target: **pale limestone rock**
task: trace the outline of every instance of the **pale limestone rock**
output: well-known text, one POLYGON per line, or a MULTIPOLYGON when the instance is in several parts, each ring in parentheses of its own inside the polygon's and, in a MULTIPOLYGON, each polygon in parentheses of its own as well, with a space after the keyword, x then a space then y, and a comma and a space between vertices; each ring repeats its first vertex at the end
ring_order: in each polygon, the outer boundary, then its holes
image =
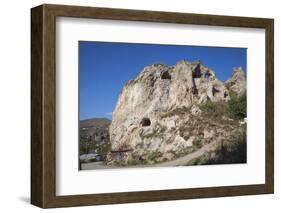
POLYGON ((187 141, 182 137, 178 135, 175 137, 175 138, 174 142, 178 145, 180 145, 184 147, 184 148, 191 147, 192 145, 193 140, 191 139, 190 139, 187 141))
POLYGON ((246 91, 246 81, 244 72, 241 67, 237 67, 239 68, 233 68, 233 73, 231 78, 225 82, 225 86, 230 90, 234 92, 239 96, 244 95, 246 91))
POLYGON ((193 145, 193 141, 195 140, 195 136, 193 136, 189 137, 189 138, 186 142, 186 143, 185 147, 189 147, 193 145))
POLYGON ((191 109, 191 114, 195 116, 200 115, 202 111, 200 109, 197 105, 193 105, 191 109))
MULTIPOLYGON (((184 148, 191 147, 195 139, 199 139, 199 131, 195 127, 197 121, 190 118, 190 116, 201 117, 200 105, 208 101, 217 102, 227 102, 230 98, 229 91, 225 85, 217 79, 213 71, 199 63, 191 63, 187 61, 180 61, 174 66, 169 66, 161 64, 155 64, 145 67, 135 79, 127 82, 119 96, 115 109, 112 116, 112 122, 110 126, 110 140, 112 144, 112 150, 132 149, 135 155, 145 156, 149 152, 159 152, 164 154, 171 151, 178 153, 184 148), (180 130, 184 127, 185 131, 180 130)), ((213 137, 211 129, 203 133, 204 137, 213 137)), ((236 76, 235 79, 240 79, 236 76)))
POLYGON ((215 133, 213 129, 212 130, 204 129, 204 137, 205 139, 210 138, 212 138, 213 137, 215 133))
POLYGON ((164 153, 161 160, 172 160, 174 158, 174 154, 169 152, 168 153, 164 153))
POLYGON ((174 116, 170 117, 164 118, 160 120, 159 119, 159 123, 164 126, 166 126, 168 130, 170 130, 176 127, 176 122, 174 121, 178 120, 178 116, 174 116))

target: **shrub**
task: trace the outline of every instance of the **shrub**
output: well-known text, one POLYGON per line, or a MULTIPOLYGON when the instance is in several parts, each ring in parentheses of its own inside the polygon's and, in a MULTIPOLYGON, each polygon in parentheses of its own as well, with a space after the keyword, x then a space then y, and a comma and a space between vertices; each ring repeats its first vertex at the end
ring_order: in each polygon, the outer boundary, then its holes
POLYGON ((235 95, 237 94, 231 93, 230 95, 231 99, 227 103, 223 102, 213 102, 209 101, 204 104, 200 107, 202 111, 206 113, 212 118, 216 119, 220 118, 224 116, 237 120, 243 119, 243 118, 247 117, 247 100, 246 95, 240 96, 235 95))
POLYGON ((221 102, 214 102, 208 101, 200 107, 202 111, 208 114, 211 118, 216 119, 220 118, 224 115, 226 114, 226 109, 227 105, 225 103, 221 102))
POLYGON ((135 158, 131 157, 130 156, 127 162, 127 165, 131 166, 138 165, 141 163, 135 158))
POLYGON ((198 59, 197 59, 191 63, 195 64, 200 64, 202 62, 198 59))
POLYGON ((238 132, 234 133, 232 137, 227 140, 221 142, 216 146, 215 150, 209 152, 195 159, 188 163, 188 165, 200 165, 221 164, 227 164, 242 163, 246 163, 247 158, 246 143, 246 131, 236 131, 238 132))
POLYGON ((227 110, 228 116, 234 119, 242 119, 246 117, 247 117, 247 101, 246 94, 239 97, 238 96, 234 94, 230 94, 231 99, 228 103, 227 110))
POLYGON ((196 150, 202 147, 203 146, 202 141, 197 139, 198 140, 193 141, 193 148, 196 150))
POLYGON ((111 143, 108 142, 108 143, 103 144, 96 149, 97 153, 102 155, 106 155, 111 149, 111 143))
POLYGON ((155 151, 151 152, 147 155, 147 160, 153 162, 155 162, 157 159, 158 158, 162 156, 163 155, 159 152, 155 151))
POLYGON ((111 149, 111 144, 109 140, 109 139, 102 143, 100 142, 93 141, 89 141, 81 140, 80 138, 79 149, 79 153, 80 155, 84 154, 95 153, 102 155, 106 155, 111 149))

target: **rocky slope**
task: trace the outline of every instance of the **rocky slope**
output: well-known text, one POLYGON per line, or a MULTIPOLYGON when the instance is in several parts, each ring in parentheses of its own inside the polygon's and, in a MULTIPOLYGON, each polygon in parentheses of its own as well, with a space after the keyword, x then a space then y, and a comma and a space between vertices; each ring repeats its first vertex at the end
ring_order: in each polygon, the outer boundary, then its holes
POLYGON ((162 64, 155 64, 145 67, 135 79, 128 82, 124 87, 120 95, 112 116, 112 122, 110 126, 110 140, 112 148, 112 152, 107 155, 107 160, 108 164, 122 162, 122 164, 136 164, 145 163, 152 164, 158 162, 175 159, 180 156, 188 154, 209 143, 215 140, 219 142, 222 141, 226 142, 231 140, 233 136, 245 130, 238 122, 216 111, 219 109, 225 110, 225 103, 231 100, 230 92, 237 93, 238 97, 246 93, 246 84, 244 73, 241 68, 234 68, 233 75, 225 84, 217 79, 214 71, 203 65, 198 61, 193 62, 181 61, 174 66, 169 66, 162 64), (217 103, 213 107, 212 103, 217 103))
POLYGON ((81 120, 79 123, 79 145, 80 155, 83 154, 94 153, 104 155, 108 152, 111 144, 110 145, 109 134, 109 126, 111 122, 111 121, 105 118, 92 118, 94 119, 81 120))

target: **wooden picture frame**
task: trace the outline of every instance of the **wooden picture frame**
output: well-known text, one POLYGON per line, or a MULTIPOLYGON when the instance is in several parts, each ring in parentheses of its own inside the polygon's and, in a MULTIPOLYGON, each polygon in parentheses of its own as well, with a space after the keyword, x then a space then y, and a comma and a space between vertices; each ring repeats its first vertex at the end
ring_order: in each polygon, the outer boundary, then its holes
POLYGON ((92 205, 157 201, 185 199, 260 194, 274 193, 274 19, 239 17, 162 12, 118 9, 55 5, 42 5, 31 9, 31 115, 31 204, 44 208, 92 205), (56 196, 56 66, 56 17, 92 18, 101 19, 135 21, 202 25, 256 28, 265 29, 266 39, 266 59, 266 135, 265 139, 266 143, 266 153, 265 184, 251 185, 210 187, 206 188, 178 189, 166 190, 95 194, 60 196, 56 196))

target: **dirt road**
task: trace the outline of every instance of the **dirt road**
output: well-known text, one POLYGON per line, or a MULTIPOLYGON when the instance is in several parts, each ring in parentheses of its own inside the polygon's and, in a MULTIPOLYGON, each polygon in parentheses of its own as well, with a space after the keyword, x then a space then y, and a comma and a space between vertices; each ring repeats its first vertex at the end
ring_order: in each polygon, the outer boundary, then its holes
POLYGON ((194 152, 182 157, 178 158, 177 159, 165 162, 154 165, 155 166, 159 166, 163 167, 168 166, 183 166, 187 165, 190 161, 201 156, 209 151, 211 151, 215 144, 216 144, 216 140, 215 142, 212 142, 206 145, 194 152))
MULTIPOLYGON (((169 161, 161 163, 151 165, 131 166, 127 166, 123 168, 136 168, 155 167, 162 167, 179 166, 183 166, 187 165, 190 161, 201 156, 210 151, 214 148, 217 143, 216 141, 214 142, 212 142, 206 145, 194 152, 174 160, 169 161)), ((88 163, 82 164, 82 170, 102 169, 120 169, 120 167, 113 166, 109 166, 107 165, 103 162, 91 162, 93 163, 88 163)))

